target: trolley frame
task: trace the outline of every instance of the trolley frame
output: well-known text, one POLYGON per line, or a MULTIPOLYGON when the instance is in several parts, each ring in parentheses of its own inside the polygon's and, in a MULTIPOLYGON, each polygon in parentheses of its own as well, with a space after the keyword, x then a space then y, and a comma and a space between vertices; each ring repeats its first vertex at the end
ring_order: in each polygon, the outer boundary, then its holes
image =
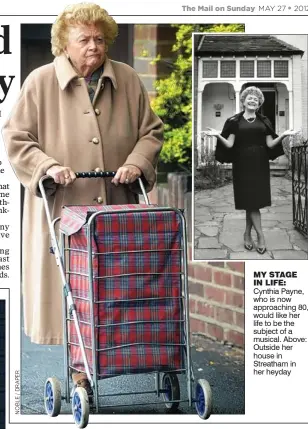
MULTIPOLYGON (((114 394, 102 395, 98 395, 97 352, 97 344, 95 332, 96 325, 94 319, 94 302, 93 271, 92 258, 93 252, 91 239, 93 235, 96 217, 103 214, 116 213, 113 211, 98 211, 93 213, 87 221, 87 241, 89 290, 90 292, 90 312, 92 343, 92 360, 93 376, 91 373, 79 324, 79 320, 70 285, 67 279, 67 275, 65 263, 65 252, 71 250, 65 247, 65 234, 60 231, 60 236, 57 240, 56 225, 60 220, 60 217, 51 220, 47 197, 44 186, 44 181, 50 176, 43 176, 39 182, 39 188, 42 196, 51 238, 52 251, 55 255, 56 262, 59 267, 63 289, 63 323, 64 345, 64 365, 65 395, 61 397, 68 403, 72 397, 70 393, 69 372, 70 367, 68 363, 69 359, 68 321, 73 319, 78 339, 85 368, 85 372, 93 390, 93 407, 98 414, 99 410, 99 398, 106 396, 118 396, 156 393, 158 397, 167 390, 160 388, 160 371, 153 371, 155 375, 155 390, 136 392, 122 392, 114 394), (69 313, 72 319, 68 318, 69 313)), ((131 213, 154 212, 175 212, 179 217, 181 225, 181 262, 182 268, 179 274, 181 278, 181 295, 178 299, 183 299, 184 329, 182 337, 184 340, 184 344, 175 344, 184 348, 184 352, 186 364, 185 368, 167 371, 177 373, 186 373, 187 393, 188 399, 169 402, 188 402, 190 408, 195 400, 192 394, 192 384, 194 381, 192 366, 190 345, 188 273, 186 221, 182 211, 176 208, 162 207, 150 207, 146 208, 123 210, 117 210, 116 214, 131 213)), ((77 178, 89 177, 113 177, 115 172, 87 172, 83 173, 76 173, 77 178)), ((146 204, 149 205, 148 197, 141 179, 139 179, 139 184, 146 204)), ((139 404, 133 403, 128 405, 138 405, 161 404, 161 402, 148 402, 139 404)), ((118 404, 115 406, 127 406, 127 404, 118 404)), ((113 407, 116 405, 105 405, 105 407, 113 407)), ((112 376, 122 376, 121 374, 112 376)), ((128 375, 124 373, 122 375, 128 375)))

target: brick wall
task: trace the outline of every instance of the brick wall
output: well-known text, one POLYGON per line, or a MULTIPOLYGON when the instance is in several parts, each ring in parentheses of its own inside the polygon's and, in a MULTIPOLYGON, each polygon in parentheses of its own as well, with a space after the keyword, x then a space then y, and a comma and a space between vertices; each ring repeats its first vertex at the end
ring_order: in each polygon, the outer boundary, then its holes
POLYGON ((188 269, 189 291, 190 323, 191 332, 203 335, 219 341, 231 343, 239 347, 244 347, 244 263, 227 261, 215 262, 192 262, 191 225, 191 218, 192 198, 190 182, 191 178, 185 174, 169 173, 168 178, 168 184, 157 186, 157 203, 162 206, 170 206, 184 209, 187 227, 189 246, 189 265, 188 269))
POLYGON ((170 74, 174 57, 172 49, 175 39, 175 29, 167 24, 136 24, 134 27, 134 67, 144 84, 151 98, 155 97, 156 93, 154 87, 154 83, 156 79, 162 78, 170 74), (153 64, 153 60, 159 55, 162 61, 159 61, 153 64))
POLYGON ((242 347, 244 344, 244 263, 240 262, 220 262, 194 263, 190 262, 189 267, 190 311, 191 332, 205 335, 214 339, 230 343, 242 347))

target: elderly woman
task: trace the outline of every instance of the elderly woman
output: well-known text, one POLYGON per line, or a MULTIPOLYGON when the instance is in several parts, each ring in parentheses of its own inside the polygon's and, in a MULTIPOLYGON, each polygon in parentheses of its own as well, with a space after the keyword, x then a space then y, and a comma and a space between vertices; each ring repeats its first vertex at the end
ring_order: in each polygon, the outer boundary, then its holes
POLYGON ((241 94, 241 100, 244 110, 227 120, 221 133, 211 128, 207 128, 206 134, 217 137, 216 160, 223 162, 233 162, 233 178, 235 209, 246 210, 246 227, 244 235, 244 248, 250 251, 254 248, 251 232, 253 226, 257 234, 258 242, 256 248, 257 252, 263 255, 266 251, 265 238, 262 230, 260 209, 271 205, 270 176, 269 159, 274 159, 284 153, 281 142, 285 136, 293 135, 294 131, 290 130, 284 131, 280 136, 276 135, 268 118, 256 112, 264 102, 264 96, 260 89, 252 86, 245 89, 241 94))
POLYGON ((27 77, 14 110, 3 129, 3 135, 9 159, 18 178, 25 187, 23 222, 23 275, 24 325, 26 335, 30 336, 32 342, 43 344, 62 344, 62 327, 62 287, 54 257, 49 252, 49 234, 43 204, 38 187, 39 178, 47 174, 59 185, 55 194, 48 198, 53 217, 59 216, 62 205, 124 204, 137 202, 135 180, 142 176, 147 191, 151 191, 156 179, 155 168, 162 144, 163 124, 150 108, 148 95, 136 72, 128 65, 110 60, 106 54, 118 31, 116 22, 99 5, 82 3, 68 7, 58 17, 52 28, 51 36, 52 52, 55 58, 53 62, 35 70, 27 77), (117 171, 113 179, 88 179, 76 180, 75 171, 98 170, 117 171))

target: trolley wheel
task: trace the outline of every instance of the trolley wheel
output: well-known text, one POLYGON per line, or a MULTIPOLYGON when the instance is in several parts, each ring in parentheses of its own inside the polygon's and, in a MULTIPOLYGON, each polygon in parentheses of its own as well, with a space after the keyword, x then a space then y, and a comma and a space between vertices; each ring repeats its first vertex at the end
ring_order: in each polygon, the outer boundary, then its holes
POLYGON ((58 416, 60 412, 61 406, 61 386, 59 380, 55 377, 51 377, 46 380, 44 390, 44 403, 46 412, 49 416, 54 417, 58 416))
POLYGON ((81 428, 85 428, 87 426, 89 419, 89 402, 88 395, 86 391, 83 387, 77 387, 74 391, 72 397, 72 412, 74 420, 75 423, 77 427, 81 428))
POLYGON ((163 375, 162 382, 162 389, 166 391, 162 394, 164 399, 166 408, 167 408, 172 411, 173 411, 177 410, 179 406, 179 402, 171 402, 174 401, 179 401, 180 399, 180 388, 178 378, 176 374, 172 373, 166 373, 163 375))
POLYGON ((195 404, 196 410, 198 414, 201 419, 207 419, 211 415, 212 407, 212 391, 210 386, 208 382, 204 379, 199 379, 197 382, 196 386, 195 395, 195 404))

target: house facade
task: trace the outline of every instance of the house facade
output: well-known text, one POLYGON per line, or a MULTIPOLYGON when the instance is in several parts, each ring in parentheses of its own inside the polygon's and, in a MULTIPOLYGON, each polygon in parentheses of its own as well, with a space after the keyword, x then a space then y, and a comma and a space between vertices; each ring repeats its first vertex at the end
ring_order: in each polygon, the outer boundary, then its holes
MULTIPOLYGON (((197 145, 197 165, 202 166, 205 162, 208 155, 215 150, 216 139, 206 137, 203 132, 208 127, 221 130, 226 119, 242 110, 240 95, 245 88, 252 85, 260 88, 266 99, 259 112, 269 117, 277 135, 290 128, 302 131, 303 136, 307 139, 307 58, 306 54, 307 42, 307 36, 233 35, 218 35, 204 34, 195 36, 194 42, 195 58, 195 130, 197 145)), ((274 162, 278 166, 286 163, 283 156, 274 162)))

